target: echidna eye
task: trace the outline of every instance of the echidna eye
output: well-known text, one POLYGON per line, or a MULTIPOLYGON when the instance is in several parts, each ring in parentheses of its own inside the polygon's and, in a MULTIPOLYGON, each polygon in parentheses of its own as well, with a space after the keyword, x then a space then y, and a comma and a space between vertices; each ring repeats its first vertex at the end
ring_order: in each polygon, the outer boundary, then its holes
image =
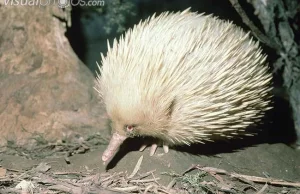
POLYGON ((134 126, 132 125, 127 125, 126 128, 127 131, 130 132, 134 129, 134 126))

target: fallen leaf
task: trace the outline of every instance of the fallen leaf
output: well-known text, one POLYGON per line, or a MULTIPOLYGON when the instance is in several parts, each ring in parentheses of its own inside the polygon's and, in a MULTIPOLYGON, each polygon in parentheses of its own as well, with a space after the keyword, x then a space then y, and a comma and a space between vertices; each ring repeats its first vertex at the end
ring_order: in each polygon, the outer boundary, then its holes
POLYGON ((23 180, 18 184, 17 184, 15 188, 23 191, 32 191, 34 188, 34 186, 32 182, 31 181, 27 181, 23 180))
POLYGON ((43 163, 43 162, 39 164, 36 168, 37 171, 42 172, 47 172, 50 168, 51 170, 51 166, 46 163, 43 163))
POLYGON ((4 168, 0 168, 0 177, 5 177, 7 170, 4 168))

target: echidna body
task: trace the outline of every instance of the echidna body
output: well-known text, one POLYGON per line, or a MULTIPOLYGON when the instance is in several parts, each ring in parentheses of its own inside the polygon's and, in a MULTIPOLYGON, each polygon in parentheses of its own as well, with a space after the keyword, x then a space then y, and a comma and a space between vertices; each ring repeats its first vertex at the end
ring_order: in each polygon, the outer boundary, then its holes
POLYGON ((135 26, 118 40, 114 40, 112 48, 110 46, 106 57, 102 56, 102 63, 95 87, 105 103, 107 112, 111 120, 114 133, 109 145, 101 160, 106 161, 112 157, 120 145, 127 137, 136 136, 151 136, 161 139, 168 144, 184 144, 201 143, 207 141, 212 141, 214 136, 223 136, 227 138, 238 136, 242 133, 248 135, 245 130, 248 126, 259 122, 270 107, 271 75, 266 64, 266 56, 262 54, 258 44, 253 41, 249 36, 238 27, 229 22, 223 21, 212 16, 207 16, 186 10, 178 13, 163 13, 157 17, 153 16, 135 26))

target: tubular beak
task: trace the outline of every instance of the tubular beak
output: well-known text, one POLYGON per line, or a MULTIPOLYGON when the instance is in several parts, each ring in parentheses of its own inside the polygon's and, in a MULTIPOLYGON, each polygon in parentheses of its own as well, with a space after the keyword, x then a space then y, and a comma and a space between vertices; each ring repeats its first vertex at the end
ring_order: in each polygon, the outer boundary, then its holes
POLYGON ((124 141, 127 137, 126 136, 122 136, 117 133, 114 133, 112 136, 112 137, 108 146, 104 152, 102 156, 102 160, 103 162, 107 162, 113 158, 113 157, 116 153, 119 148, 119 147, 124 141))

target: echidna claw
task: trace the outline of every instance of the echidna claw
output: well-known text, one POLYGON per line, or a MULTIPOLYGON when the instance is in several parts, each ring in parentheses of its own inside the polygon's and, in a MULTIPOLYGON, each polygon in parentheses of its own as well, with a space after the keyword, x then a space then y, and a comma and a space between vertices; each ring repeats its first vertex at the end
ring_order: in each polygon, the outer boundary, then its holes
POLYGON ((139 150, 140 152, 144 151, 147 146, 148 145, 143 144, 140 148, 139 150))
MULTIPOLYGON (((158 144, 154 143, 156 144, 152 144, 150 150, 150 156, 153 156, 155 153, 158 146, 158 144)), ((168 153, 169 151, 169 146, 164 144, 163 145, 163 149, 165 153, 168 153)), ((148 145, 144 144, 140 147, 139 151, 142 151, 140 152, 144 151, 147 146, 148 145)))
POLYGON ((150 156, 153 156, 156 151, 156 150, 158 146, 157 144, 152 144, 150 151, 150 156))
POLYGON ((164 152, 167 153, 169 152, 169 146, 164 144, 163 147, 164 152))

